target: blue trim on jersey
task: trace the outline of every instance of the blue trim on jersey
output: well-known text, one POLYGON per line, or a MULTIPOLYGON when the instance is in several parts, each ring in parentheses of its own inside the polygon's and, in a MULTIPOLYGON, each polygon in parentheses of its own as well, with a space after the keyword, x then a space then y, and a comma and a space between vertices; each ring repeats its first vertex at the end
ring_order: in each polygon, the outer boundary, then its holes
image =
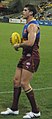
POLYGON ((31 23, 38 25, 39 28, 39 25, 37 21, 35 20, 33 20, 29 22, 28 25, 33 24, 31 23))
MULTIPOLYGON (((37 21, 35 20, 30 21, 27 25, 26 23, 23 29, 22 36, 22 37, 26 39, 28 39, 28 33, 27 29, 29 25, 33 23, 34 24, 36 24, 39 29, 39 25, 37 21)), ((40 38, 40 31, 39 31, 36 36, 36 38, 40 38)))
POLYGON ((26 24, 23 29, 22 36, 24 38, 28 39, 28 34, 27 27, 28 29, 28 24, 26 24))

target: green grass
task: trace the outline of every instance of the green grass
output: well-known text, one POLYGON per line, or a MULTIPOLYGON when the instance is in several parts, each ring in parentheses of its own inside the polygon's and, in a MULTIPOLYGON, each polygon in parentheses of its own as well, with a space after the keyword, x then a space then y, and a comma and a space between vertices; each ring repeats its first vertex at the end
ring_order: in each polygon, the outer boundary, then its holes
MULTIPOLYGON (((19 24, 12 24, 4 23, 0 23, 0 108, 0 112, 4 110, 6 110, 6 108, 11 106, 12 102, 12 95, 13 97, 12 93, 8 94, 10 93, 1 93, 1 92, 12 91, 13 89, 13 82, 12 80, 15 72, 16 66, 18 62, 21 55, 21 50, 20 48, 19 52, 16 52, 11 45, 9 40, 12 33, 12 32, 16 31, 20 33, 21 36, 21 32, 23 27, 22 23, 21 25, 19 24)), ((41 32, 40 49, 40 56, 41 60, 39 68, 36 74, 35 73, 31 82, 31 84, 33 88, 34 89, 43 88, 52 87, 52 79, 51 81, 52 77, 52 27, 48 26, 40 26, 41 32)), ((48 90, 50 89, 45 90, 45 89, 43 90, 36 90, 34 91, 38 105, 39 105, 40 109, 42 115, 41 115, 40 119, 51 119, 52 117, 52 89, 48 90)), ((19 118, 17 119, 22 119, 23 116, 26 112, 31 110, 31 108, 26 96, 24 92, 22 92, 19 102, 19 106, 20 114, 17 116, 12 115, 4 116, 0 115, 0 119, 14 119, 19 118)))

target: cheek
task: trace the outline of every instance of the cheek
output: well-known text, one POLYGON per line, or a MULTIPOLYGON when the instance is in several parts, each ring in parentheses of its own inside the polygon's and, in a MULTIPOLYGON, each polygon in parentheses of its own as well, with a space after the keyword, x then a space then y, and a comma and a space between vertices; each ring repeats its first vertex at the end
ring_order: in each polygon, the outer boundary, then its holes
POLYGON ((26 15, 29 16, 29 12, 27 10, 26 15))
POLYGON ((25 18, 27 16, 28 15, 24 12, 23 14, 25 18))
POLYGON ((26 14, 24 11, 23 13, 24 17, 26 14))

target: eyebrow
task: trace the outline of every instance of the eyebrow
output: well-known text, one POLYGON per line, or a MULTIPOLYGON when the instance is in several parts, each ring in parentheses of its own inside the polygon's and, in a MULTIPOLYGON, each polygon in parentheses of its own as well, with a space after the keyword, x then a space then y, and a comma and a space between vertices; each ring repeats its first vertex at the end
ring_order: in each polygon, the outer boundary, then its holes
POLYGON ((29 10, 25 8, 22 10, 26 11, 29 10))

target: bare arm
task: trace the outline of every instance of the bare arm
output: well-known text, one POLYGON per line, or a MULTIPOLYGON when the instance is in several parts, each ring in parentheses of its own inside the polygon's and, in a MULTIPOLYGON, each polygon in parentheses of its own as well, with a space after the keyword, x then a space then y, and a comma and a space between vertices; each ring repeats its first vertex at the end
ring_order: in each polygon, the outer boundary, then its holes
POLYGON ((32 46, 34 43, 36 38, 37 30, 37 26, 33 24, 31 24, 28 29, 28 39, 26 43, 28 44, 26 45, 32 46))
POLYGON ((33 46, 32 45, 34 44, 36 37, 37 31, 38 29, 36 25, 32 24, 28 27, 28 40, 24 41, 21 45, 33 46))
POLYGON ((28 46, 33 46, 34 42, 35 42, 36 36, 38 29, 36 25, 32 24, 28 27, 28 40, 27 40, 20 44, 16 45, 14 45, 14 48, 19 47, 17 48, 21 47, 28 46))

